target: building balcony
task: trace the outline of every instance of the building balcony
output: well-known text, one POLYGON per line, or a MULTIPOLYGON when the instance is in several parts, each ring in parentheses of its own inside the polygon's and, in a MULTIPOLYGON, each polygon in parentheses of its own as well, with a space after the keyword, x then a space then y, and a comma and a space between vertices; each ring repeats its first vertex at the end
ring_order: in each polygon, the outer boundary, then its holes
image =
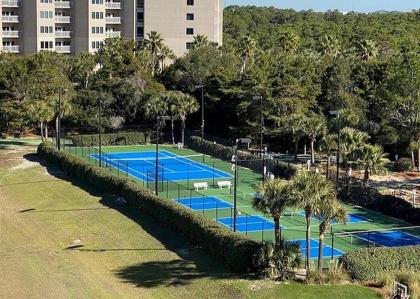
POLYGON ((55 49, 57 53, 71 53, 71 46, 55 46, 55 49))
POLYGON ((67 8, 71 8, 71 2, 69 1, 58 1, 56 0, 55 3, 55 7, 58 8, 62 8, 66 9, 67 8))
POLYGON ((19 50, 19 46, 17 45, 11 45, 7 46, 2 46, 2 51, 4 52, 13 53, 17 53, 21 52, 19 50))
POLYGON ((105 4, 105 8, 108 9, 121 9, 122 7, 121 2, 106 2, 105 4))
POLYGON ((71 38, 71 31, 55 31, 55 37, 58 38, 71 38))
POLYGON ((4 23, 19 23, 20 19, 20 16, 10 15, 6 16, 8 15, 2 15, 1 20, 4 23))
POLYGON ((2 0, 2 6, 3 8, 8 7, 19 7, 21 4, 21 0, 2 0))
POLYGON ((117 38, 121 37, 121 32, 119 31, 109 31, 105 32, 106 37, 109 38, 117 38))
POLYGON ((106 17, 106 23, 111 24, 121 24, 121 22, 122 18, 120 17, 106 17))
POLYGON ((69 16, 55 16, 55 22, 58 23, 71 23, 71 17, 69 16))
POLYGON ((7 30, 5 31, 6 30, 2 31, 2 37, 5 38, 18 38, 19 36, 19 31, 15 30, 7 30))

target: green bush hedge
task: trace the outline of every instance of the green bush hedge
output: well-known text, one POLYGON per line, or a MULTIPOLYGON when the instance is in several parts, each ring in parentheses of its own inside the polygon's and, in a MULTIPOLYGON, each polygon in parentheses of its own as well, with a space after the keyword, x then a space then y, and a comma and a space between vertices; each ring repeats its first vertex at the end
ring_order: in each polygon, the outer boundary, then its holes
MULTIPOLYGON (((103 146, 114 145, 124 145, 145 144, 150 141, 148 133, 138 132, 121 132, 117 133, 106 133, 101 136, 103 146)), ((99 138, 98 134, 89 134, 87 135, 75 135, 70 137, 74 145, 79 146, 85 145, 86 146, 94 146, 99 144, 99 138)))
POLYGON ((347 203, 364 207, 368 209, 376 211, 389 216, 403 220, 414 225, 420 225, 420 208, 413 207, 412 204, 401 198, 390 195, 382 195, 376 190, 357 185, 341 188, 338 195, 341 201, 347 203))
POLYGON ((377 248, 363 249, 347 253, 340 258, 340 262, 352 278, 363 281, 368 280, 378 280, 383 274, 407 271, 420 271, 420 246, 412 246, 410 247, 388 248, 377 248))
POLYGON ((167 225, 174 230, 186 237, 191 244, 200 246, 207 251, 216 257, 225 260, 231 270, 238 273, 247 272, 253 270, 256 254, 259 252, 260 244, 245 237, 239 234, 234 233, 219 225, 215 221, 193 211, 169 200, 158 197, 148 190, 143 188, 135 182, 122 178, 118 178, 110 174, 108 170, 93 166, 80 158, 75 157, 65 152, 59 152, 54 149, 51 144, 42 143, 38 148, 38 155, 42 158, 58 166, 72 176, 85 182, 103 192, 107 192, 115 194, 124 198, 133 206, 137 207, 149 214, 161 223, 167 225))
MULTIPOLYGON (((223 160, 227 161, 231 161, 232 156, 235 154, 235 150, 231 147, 226 146, 212 142, 207 140, 201 141, 201 137, 193 136, 188 138, 188 146, 189 148, 207 155, 223 160)), ((267 166, 271 164, 270 168, 272 169, 274 175, 284 178, 289 178, 295 174, 297 170, 297 168, 284 162, 276 160, 268 160, 265 162, 267 166)), ((241 161, 239 165, 250 169, 257 172, 262 172, 262 163, 258 155, 247 154, 241 151, 241 161)))

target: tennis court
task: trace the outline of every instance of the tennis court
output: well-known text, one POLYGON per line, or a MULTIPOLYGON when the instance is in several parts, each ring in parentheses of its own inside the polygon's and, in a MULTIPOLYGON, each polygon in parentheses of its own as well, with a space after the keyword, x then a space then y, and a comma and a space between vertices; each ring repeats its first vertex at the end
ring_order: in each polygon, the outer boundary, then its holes
MULTIPOLYGON (((269 230, 274 230, 274 222, 267 219, 259 215, 238 215, 236 218, 236 231, 241 232, 249 233, 250 232, 259 232, 269 230)), ((215 219, 220 223, 228 227, 229 229, 233 229, 234 225, 234 217, 226 217, 222 218, 215 219)))
MULTIPOLYGON (((328 245, 324 243, 323 250, 323 254, 325 258, 332 257, 330 256, 337 257, 341 256, 345 253, 335 248, 334 249, 328 245)), ((319 248, 319 242, 313 239, 310 239, 310 258, 318 258, 319 248)), ((306 257, 306 240, 302 239, 303 240, 293 240, 289 242, 295 242, 299 243, 300 247, 301 254, 306 257)))
POLYGON ((175 201, 182 205, 187 207, 195 211, 206 210, 222 209, 227 208, 232 208, 233 206, 232 204, 225 201, 219 198, 214 196, 206 197, 202 196, 204 197, 198 197, 184 198, 176 199, 175 201))
POLYGON ((365 240, 377 246, 392 247, 411 246, 420 245, 420 238, 409 233, 400 231, 387 231, 385 232, 369 232, 355 233, 354 236, 361 239, 365 240))
MULTIPOLYGON (((353 223, 369 222, 367 219, 361 216, 354 214, 348 214, 347 221, 348 224, 353 223)), ((305 217, 305 212, 303 211, 298 212, 299 215, 305 217)), ((319 221, 322 218, 319 216, 315 216, 317 217, 312 217, 315 219, 319 221)), ((336 221, 332 221, 331 224, 337 224, 337 222, 336 221)))
MULTIPOLYGON (((158 172, 159 180, 166 181, 166 180, 175 181, 198 180, 221 179, 229 179, 233 176, 228 173, 211 167, 198 161, 203 155, 179 156, 168 151, 159 151, 158 160, 158 172)), ((143 181, 153 182, 155 179, 156 155, 156 151, 141 151, 137 152, 126 152, 104 153, 101 158, 103 163, 111 166, 118 171, 127 173, 131 176, 143 181)), ((92 154, 90 157, 99 161, 99 154, 92 154)))

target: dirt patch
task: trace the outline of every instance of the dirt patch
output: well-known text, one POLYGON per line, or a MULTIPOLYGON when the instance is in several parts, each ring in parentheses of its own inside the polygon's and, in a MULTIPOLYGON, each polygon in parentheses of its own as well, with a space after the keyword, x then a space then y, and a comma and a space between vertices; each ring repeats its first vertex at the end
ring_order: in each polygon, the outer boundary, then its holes
POLYGON ((30 168, 34 167, 39 166, 39 163, 37 162, 27 160, 23 159, 18 159, 20 160, 24 160, 19 163, 19 164, 14 166, 9 169, 13 171, 17 170, 21 170, 30 168))

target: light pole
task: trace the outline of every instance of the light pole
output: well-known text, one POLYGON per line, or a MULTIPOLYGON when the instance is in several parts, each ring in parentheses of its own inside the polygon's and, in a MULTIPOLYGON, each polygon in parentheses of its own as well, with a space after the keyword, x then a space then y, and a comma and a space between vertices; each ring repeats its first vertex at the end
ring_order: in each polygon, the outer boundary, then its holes
POLYGON ((201 89, 201 121, 202 119, 201 126, 201 138, 202 146, 204 142, 204 138, 205 120, 205 115, 204 98, 204 87, 206 87, 202 84, 203 85, 198 85, 194 87, 197 89, 201 89))
POLYGON ((263 105, 263 97, 261 96, 254 96, 253 99, 254 101, 258 101, 259 99, 259 104, 260 122, 260 126, 259 130, 260 136, 260 149, 259 153, 260 159, 262 159, 263 153, 263 128, 264 124, 263 109, 262 111, 263 105))
POLYGON ((160 125, 160 121, 164 120, 162 121, 170 120, 170 117, 168 116, 157 116, 156 121, 157 121, 156 126, 156 149, 155 168, 155 194, 157 195, 159 194, 158 187, 158 180, 159 170, 158 172, 159 164, 159 137, 160 125))
POLYGON ((103 166, 102 165, 102 130, 101 126, 102 110, 102 100, 103 99, 99 98, 99 103, 98 120, 98 137, 99 155, 99 167, 103 166))
POLYGON ((329 114, 337 117, 338 125, 338 132, 337 151, 337 158, 336 165, 337 163, 336 180, 337 187, 338 189, 339 179, 340 161, 340 149, 341 129, 341 124, 340 111, 338 110, 334 110, 336 111, 330 111, 329 114))
POLYGON ((238 174, 238 145, 241 144, 250 144, 251 140, 247 138, 238 138, 240 139, 236 139, 235 152, 234 167, 235 165, 234 174, 234 209, 233 224, 233 228, 234 232, 236 232, 236 228, 237 206, 237 194, 238 174))
POLYGON ((61 98, 63 93, 64 95, 67 91, 67 89, 63 89, 61 87, 58 91, 58 101, 56 106, 57 111, 56 122, 56 145, 58 150, 61 150, 61 98))

